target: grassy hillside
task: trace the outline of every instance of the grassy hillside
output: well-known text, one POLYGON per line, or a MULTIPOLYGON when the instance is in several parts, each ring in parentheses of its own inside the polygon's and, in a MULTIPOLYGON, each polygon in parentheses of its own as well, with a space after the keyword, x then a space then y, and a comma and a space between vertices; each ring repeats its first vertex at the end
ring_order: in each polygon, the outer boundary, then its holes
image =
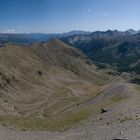
MULTIPOLYGON (((41 130, 63 130, 81 121, 82 120, 87 119, 90 115, 99 110, 104 106, 107 106, 112 103, 112 97, 103 101, 100 101, 103 103, 95 106, 94 105, 89 108, 83 104, 87 103, 93 99, 101 93, 104 85, 116 80, 119 76, 113 77, 108 75, 104 72, 96 71, 96 67, 87 57, 83 55, 81 51, 65 44, 58 40, 54 39, 48 42, 40 43, 34 43, 28 46, 21 46, 9 43, 0 48, 0 123, 4 125, 10 125, 19 126, 24 129, 41 130)), ((113 102, 116 102, 114 98, 113 102)))

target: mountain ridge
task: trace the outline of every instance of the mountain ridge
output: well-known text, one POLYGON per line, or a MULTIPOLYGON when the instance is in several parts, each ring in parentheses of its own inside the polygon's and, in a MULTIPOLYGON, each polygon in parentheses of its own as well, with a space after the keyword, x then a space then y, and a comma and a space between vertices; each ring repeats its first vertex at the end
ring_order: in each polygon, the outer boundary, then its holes
POLYGON ((106 33, 110 31, 110 33, 112 32, 121 33, 125 35, 127 34, 132 35, 139 33, 139 31, 136 31, 132 29, 128 29, 130 30, 122 31, 115 30, 99 31, 90 32, 88 31, 82 31, 74 30, 69 32, 63 33, 46 34, 44 33, 20 33, 18 34, 14 33, 16 34, 12 33, 14 34, 6 33, 0 33, 0 42, 6 42, 8 41, 18 43, 23 43, 27 44, 31 43, 35 41, 40 41, 38 42, 46 41, 52 38, 57 38, 59 39, 63 37, 66 37, 74 35, 86 35, 93 34, 102 33, 106 33))
POLYGON ((124 32, 120 32, 116 30, 115 31, 111 31, 109 30, 105 32, 95 32, 91 34, 87 35, 75 35, 67 37, 61 38, 61 40, 68 44, 69 44, 76 47, 77 48, 81 49, 89 58, 96 62, 107 63, 112 64, 110 65, 116 64, 117 68, 118 71, 123 72, 128 71, 126 72, 131 72, 133 71, 137 73, 140 73, 139 68, 139 64, 137 63, 138 65, 132 68, 133 67, 128 67, 132 64, 130 63, 136 63, 140 58, 139 59, 140 42, 139 44, 140 35, 139 33, 133 34, 127 32, 129 31, 124 32))

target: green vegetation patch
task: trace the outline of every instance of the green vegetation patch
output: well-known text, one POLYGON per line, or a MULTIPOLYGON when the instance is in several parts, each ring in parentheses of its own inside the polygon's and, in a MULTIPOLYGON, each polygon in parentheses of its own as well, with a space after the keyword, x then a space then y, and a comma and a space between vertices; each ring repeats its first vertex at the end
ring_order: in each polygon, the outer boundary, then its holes
POLYGON ((140 92, 140 85, 136 85, 135 88, 136 90, 140 92))
POLYGON ((35 131, 39 130, 46 131, 44 130, 53 131, 63 131, 72 126, 76 124, 82 120, 83 120, 87 119, 90 115, 91 114, 90 110, 86 109, 83 109, 79 111, 69 115, 70 116, 64 117, 60 117, 62 118, 55 116, 55 117, 50 119, 48 118, 34 118, 18 116, 0 116, 0 123, 5 126, 14 126, 18 127, 22 129, 29 130, 35 130, 35 131))
POLYGON ((128 98, 128 97, 119 96, 115 96, 111 98, 112 103, 116 103, 128 98))
MULTIPOLYGON (((51 113, 51 115, 47 115, 47 113, 43 118, 35 117, 24 117, 19 115, 15 116, 14 115, 4 116, 0 116, 0 124, 4 125, 5 126, 12 126, 17 127, 21 129, 39 131, 37 130, 44 131, 63 131, 75 125, 77 125, 83 121, 88 119, 91 116, 98 113, 103 108, 108 108, 123 100, 124 98, 119 96, 115 96, 117 97, 108 98, 98 102, 97 104, 88 104, 88 101, 83 103, 84 102, 79 103, 79 105, 77 106, 73 106, 69 111, 69 109, 64 111, 63 113, 57 113, 55 114, 51 113), (85 104, 83 107, 81 106, 84 104, 85 104)), ((53 109, 54 111, 56 107, 54 105, 53 109)), ((57 105, 59 105, 58 103, 57 105)), ((64 103, 65 105, 65 102, 64 103)), ((60 105, 61 107, 61 104, 60 105)))
POLYGON ((120 119, 120 121, 121 123, 133 120, 133 118, 131 117, 125 116, 124 118, 120 119))
POLYGON ((135 78, 131 80, 131 83, 134 83, 140 85, 140 78, 135 78))

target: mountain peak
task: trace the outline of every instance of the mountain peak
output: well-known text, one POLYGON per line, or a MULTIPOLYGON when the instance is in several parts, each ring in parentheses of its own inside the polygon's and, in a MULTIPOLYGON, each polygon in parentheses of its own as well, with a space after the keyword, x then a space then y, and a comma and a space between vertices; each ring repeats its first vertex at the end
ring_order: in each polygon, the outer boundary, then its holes
POLYGON ((124 32, 131 34, 136 34, 138 32, 132 29, 129 29, 124 32))
POLYGON ((69 48, 70 46, 59 40, 55 38, 51 39, 47 42, 44 43, 44 46, 51 47, 56 47, 65 48, 69 48))

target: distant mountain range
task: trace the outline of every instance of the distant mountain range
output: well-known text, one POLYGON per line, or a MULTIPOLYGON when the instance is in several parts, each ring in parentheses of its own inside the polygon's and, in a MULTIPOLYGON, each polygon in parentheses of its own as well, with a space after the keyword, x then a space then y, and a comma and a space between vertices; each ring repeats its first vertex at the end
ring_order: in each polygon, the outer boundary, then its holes
POLYGON ((38 33, 22 34, 12 34, 4 33, 0 33, 0 42, 11 42, 27 44, 31 43, 35 41, 40 42, 46 41, 52 38, 60 38, 69 36, 73 35, 82 34, 90 34, 90 32, 82 31, 70 31, 70 32, 59 34, 50 34, 38 33))
POLYGON ((115 30, 113 31, 109 30, 104 32, 97 31, 87 35, 75 35, 61 38, 62 41, 75 47, 80 49, 91 59, 96 62, 99 62, 112 64, 116 66, 118 71, 122 72, 124 71, 131 72, 129 71, 134 71, 138 73, 140 73, 140 33, 133 30, 128 30, 124 32, 119 31, 115 30))
POLYGON ((72 31, 67 33, 59 34, 44 34, 40 33, 22 34, 0 34, 0 46, 7 42, 12 42, 22 44, 30 44, 33 42, 42 42, 47 41, 53 38, 57 38, 66 43, 77 48, 82 50, 87 56, 95 62, 98 63, 108 63, 116 66, 118 71, 121 72, 125 71, 130 72, 135 71, 136 73, 140 73, 140 31, 136 31, 132 29, 128 30, 123 32, 124 31, 112 30, 91 32, 79 31, 72 31))
POLYGON ((27 44, 31 43, 35 41, 40 42, 46 41, 52 38, 56 38, 61 39, 59 38, 67 37, 75 35, 86 35, 86 38, 92 37, 90 36, 92 35, 97 37, 104 36, 102 35, 107 36, 105 35, 112 36, 129 35, 131 35, 139 33, 140 31, 136 31, 132 29, 130 29, 124 32, 119 31, 115 30, 113 31, 109 30, 104 32, 102 31, 91 32, 83 31, 71 31, 66 33, 56 34, 58 33, 54 34, 50 34, 38 33, 22 34, 14 34, 4 33, 0 33, 0 42, 8 42, 23 43, 27 44))

